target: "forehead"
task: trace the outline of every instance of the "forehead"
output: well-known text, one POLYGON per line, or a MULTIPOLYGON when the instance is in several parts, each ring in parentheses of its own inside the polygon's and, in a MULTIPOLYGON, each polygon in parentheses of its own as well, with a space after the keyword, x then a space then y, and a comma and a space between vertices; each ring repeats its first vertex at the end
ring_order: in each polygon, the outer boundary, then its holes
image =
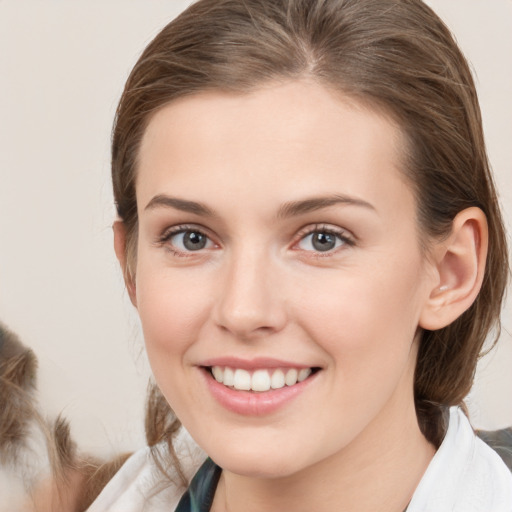
POLYGON ((217 196, 237 194, 240 200, 260 194, 267 199, 292 200, 297 196, 331 193, 334 187, 341 193, 357 196, 366 195, 365 200, 377 200, 384 193, 391 198, 409 191, 405 186, 401 166, 404 143, 401 131, 390 118, 338 93, 308 81, 297 81, 287 83, 271 84, 246 94, 230 94, 217 91, 202 93, 177 100, 160 109, 149 122, 141 144, 137 181, 137 201, 148 202, 153 195, 178 191, 186 195, 201 196, 214 191, 217 196))

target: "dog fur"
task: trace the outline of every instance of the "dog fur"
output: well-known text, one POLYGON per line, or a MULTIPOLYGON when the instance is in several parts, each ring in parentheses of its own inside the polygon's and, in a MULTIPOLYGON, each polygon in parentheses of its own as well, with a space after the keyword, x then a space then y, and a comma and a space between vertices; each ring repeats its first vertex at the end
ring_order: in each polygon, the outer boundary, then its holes
POLYGON ((103 461, 79 452, 71 437, 69 424, 59 416, 52 421, 44 418, 38 406, 36 394, 37 370, 37 359, 34 353, 20 342, 16 335, 0 323, 0 512, 84 512, 130 454, 123 454, 109 461, 103 461))

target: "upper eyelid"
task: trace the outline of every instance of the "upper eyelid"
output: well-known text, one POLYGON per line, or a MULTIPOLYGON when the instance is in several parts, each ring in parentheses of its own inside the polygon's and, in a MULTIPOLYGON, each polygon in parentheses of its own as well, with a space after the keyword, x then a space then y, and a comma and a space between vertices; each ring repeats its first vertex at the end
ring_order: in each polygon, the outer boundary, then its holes
POLYGON ((336 257, 340 251, 356 246, 357 240, 355 236, 349 231, 340 227, 327 224, 318 224, 311 226, 307 226, 298 232, 294 242, 291 244, 290 249, 304 254, 308 256, 308 258, 323 258, 336 257), (333 234, 341 239, 343 243, 339 247, 323 252, 312 250, 303 249, 297 246, 306 238, 317 232, 321 232, 333 234))
MULTIPOLYGON (((314 224, 309 224, 299 229, 293 238, 291 245, 294 246, 298 244, 304 238, 316 232, 326 232, 331 233, 354 243, 357 241, 357 237, 351 232, 344 228, 327 223, 316 223, 314 224)), ((158 242, 162 243, 167 241, 174 235, 188 231, 197 231, 208 237, 211 241, 217 245, 220 245, 218 239, 211 231, 211 230, 199 224, 192 223, 190 224, 181 224, 165 228, 162 233, 158 237, 158 242)))
POLYGON ((311 224, 300 229, 297 233, 296 237, 298 241, 311 234, 317 232, 325 232, 334 234, 347 239, 351 240, 355 242, 357 238, 353 233, 346 229, 326 223, 317 224, 319 223, 311 225, 311 224))
POLYGON ((179 225, 171 226, 164 229, 160 236, 158 237, 160 241, 168 240, 171 236, 188 231, 195 231, 199 232, 204 235, 213 240, 213 238, 210 230, 200 225, 196 224, 181 224, 179 225))
POLYGON ((182 258, 198 257, 205 254, 205 251, 209 251, 218 248, 218 244, 213 237, 209 234, 207 229, 201 226, 186 224, 179 224, 181 225, 176 225, 166 228, 156 240, 155 245, 159 247, 165 248, 173 254, 182 258), (197 232, 207 237, 208 239, 214 247, 205 247, 194 251, 182 250, 170 242, 171 238, 177 235, 184 233, 188 231, 197 232))

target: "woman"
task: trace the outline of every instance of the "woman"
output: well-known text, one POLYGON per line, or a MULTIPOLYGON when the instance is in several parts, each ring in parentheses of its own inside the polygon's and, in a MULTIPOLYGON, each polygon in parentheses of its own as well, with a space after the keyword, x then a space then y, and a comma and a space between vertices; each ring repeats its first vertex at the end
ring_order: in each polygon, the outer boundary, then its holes
POLYGON ((172 422, 160 394, 153 394, 148 422, 151 440, 165 442, 131 457, 89 510, 250 511, 255 510, 512 511, 512 477, 496 453, 476 439, 463 410, 483 341, 497 322, 507 278, 507 251, 503 227, 485 151, 478 103, 468 66, 447 29, 430 9, 418 0, 200 0, 170 24, 149 45, 131 73, 119 105, 113 135, 112 173, 119 220, 114 225, 115 245, 131 299, 140 316, 148 354, 158 388, 177 416, 172 422), (189 446, 178 420, 210 458, 198 469, 206 455, 189 446), (178 476, 189 478, 199 470, 184 497, 178 476))

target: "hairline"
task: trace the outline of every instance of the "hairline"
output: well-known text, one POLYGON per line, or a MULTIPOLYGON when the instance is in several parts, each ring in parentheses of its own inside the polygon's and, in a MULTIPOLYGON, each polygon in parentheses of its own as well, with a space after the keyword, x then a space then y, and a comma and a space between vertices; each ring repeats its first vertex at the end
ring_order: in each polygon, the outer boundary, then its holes
MULTIPOLYGON (((420 203, 416 184, 413 177, 412 164, 412 155, 414 144, 406 126, 406 121, 389 105, 382 100, 368 94, 357 92, 348 92, 342 85, 331 80, 320 76, 309 68, 294 76, 289 76, 284 73, 260 80, 256 80, 253 84, 229 87, 208 85, 196 90, 183 92, 163 102, 147 114, 141 121, 141 131, 133 167, 133 179, 134 193, 137 188, 137 177, 139 173, 141 148, 149 125, 155 116, 165 108, 186 99, 212 94, 223 94, 231 96, 246 96, 263 89, 281 84, 305 81, 320 86, 335 98, 352 108, 367 111, 380 116, 393 126, 398 137, 396 144, 396 167, 403 179, 406 186, 410 188, 414 198, 415 206, 415 221, 418 245, 422 257, 428 259, 434 238, 428 235, 427 229, 422 224, 419 212, 420 203)), ((139 222, 138 205, 137 203, 137 213, 126 247, 126 253, 128 272, 134 276, 134 266, 136 266, 139 222)), ((125 224, 124 219, 120 218, 121 222, 125 224)))

